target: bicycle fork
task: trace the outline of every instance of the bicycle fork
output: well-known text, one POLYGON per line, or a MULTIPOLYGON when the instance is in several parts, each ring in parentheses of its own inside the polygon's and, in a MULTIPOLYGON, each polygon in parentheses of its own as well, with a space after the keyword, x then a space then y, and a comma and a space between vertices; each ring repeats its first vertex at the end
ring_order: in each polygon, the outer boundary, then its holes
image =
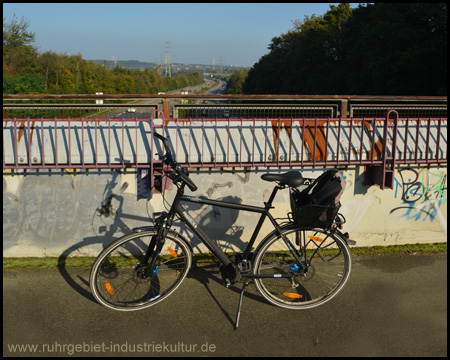
POLYGON ((145 255, 142 261, 138 264, 137 264, 135 269, 142 278, 154 277, 158 272, 158 268, 156 265, 157 258, 162 249, 165 241, 165 237, 167 230, 165 226, 164 227, 164 222, 167 217, 168 216, 166 212, 163 212, 156 222, 156 228, 157 230, 156 235, 153 236, 148 247, 145 255), (150 264, 148 263, 150 258, 151 258, 150 264))

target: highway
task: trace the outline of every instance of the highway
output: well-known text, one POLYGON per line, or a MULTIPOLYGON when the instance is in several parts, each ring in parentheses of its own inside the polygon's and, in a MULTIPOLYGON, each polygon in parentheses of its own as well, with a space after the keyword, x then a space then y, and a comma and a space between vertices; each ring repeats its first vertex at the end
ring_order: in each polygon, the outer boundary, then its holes
MULTIPOLYGON (((109 117, 114 118, 123 118, 148 117, 152 110, 144 107, 137 107, 132 105, 136 104, 143 105, 148 105, 152 107, 157 106, 163 101, 159 98, 154 98, 152 99, 140 100, 130 103, 127 110, 121 109, 108 114, 109 117)), ((206 81, 202 84, 172 91, 165 93, 165 95, 179 95, 183 94, 194 95, 201 92, 204 87, 209 88, 203 95, 211 96, 220 95, 224 93, 226 86, 226 82, 222 80, 217 84, 215 86, 215 80, 211 79, 206 79, 206 81)), ((202 99, 196 101, 196 104, 209 105, 215 105, 220 104, 220 100, 208 100, 202 99)), ((170 112, 172 113, 173 109, 173 105, 182 103, 181 101, 173 98, 170 102, 170 112)), ((163 93, 159 94, 163 96, 163 93)))

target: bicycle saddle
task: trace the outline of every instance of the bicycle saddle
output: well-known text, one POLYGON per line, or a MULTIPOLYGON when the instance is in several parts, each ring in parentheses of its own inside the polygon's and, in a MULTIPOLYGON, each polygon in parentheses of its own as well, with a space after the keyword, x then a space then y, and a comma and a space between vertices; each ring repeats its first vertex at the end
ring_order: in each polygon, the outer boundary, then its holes
POLYGON ((305 180, 299 171, 292 171, 282 174, 264 174, 260 177, 266 181, 274 181, 278 182, 282 185, 287 185, 291 187, 297 187, 303 184, 305 180))

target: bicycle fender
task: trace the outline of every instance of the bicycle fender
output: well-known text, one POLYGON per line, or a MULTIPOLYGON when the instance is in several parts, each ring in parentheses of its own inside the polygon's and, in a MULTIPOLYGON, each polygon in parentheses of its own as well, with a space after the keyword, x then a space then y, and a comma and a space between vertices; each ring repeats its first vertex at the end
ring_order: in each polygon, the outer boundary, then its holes
POLYGON ((172 230, 168 229, 168 233, 169 233, 174 236, 178 237, 178 238, 186 243, 188 247, 191 252, 192 255, 194 255, 194 252, 192 247, 190 243, 184 236, 177 232, 172 230))
POLYGON ((153 230, 156 228, 153 226, 144 226, 142 227, 137 227, 132 229, 132 232, 141 232, 153 230))
POLYGON ((350 240, 350 236, 348 232, 343 233, 343 232, 337 229, 335 231, 339 236, 340 237, 345 241, 347 245, 356 245, 356 241, 351 239, 350 240))
POLYGON ((339 233, 344 240, 346 241, 347 245, 351 246, 356 245, 356 241, 351 239, 350 240, 350 236, 348 232, 344 233, 343 233, 339 231, 339 233))
MULTIPOLYGON (((347 245, 356 245, 356 241, 351 239, 350 238, 348 233, 345 233, 345 234, 340 231, 336 229, 335 231, 337 232, 339 237, 345 241, 347 245)), ((272 236, 277 233, 277 230, 274 230, 268 234, 259 244, 255 252, 256 253, 258 252, 260 248, 265 242, 268 239, 272 236)), ((287 224, 283 226, 282 225, 281 230, 283 230, 298 227, 294 224, 287 224)))

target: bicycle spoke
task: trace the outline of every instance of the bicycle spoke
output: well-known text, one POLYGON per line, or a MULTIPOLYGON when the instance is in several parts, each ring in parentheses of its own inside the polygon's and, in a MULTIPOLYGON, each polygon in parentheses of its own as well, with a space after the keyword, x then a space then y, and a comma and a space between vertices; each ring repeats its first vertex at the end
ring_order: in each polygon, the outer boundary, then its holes
POLYGON ((148 307, 168 296, 175 290, 186 275, 191 263, 191 254, 187 246, 177 238, 168 236, 161 252, 156 259, 154 269, 147 269, 152 260, 150 257, 148 264, 142 264, 146 251, 155 232, 151 232, 144 234, 136 234, 124 237, 124 241, 120 239, 105 250, 105 255, 99 256, 99 263, 94 265, 91 280, 94 284, 93 293, 97 300, 106 306, 121 310, 133 310, 148 307))
POLYGON ((317 230, 293 229, 284 235, 295 233, 301 240, 295 246, 301 260, 299 265, 286 247, 280 236, 269 239, 262 247, 256 258, 255 273, 260 274, 292 274, 293 278, 258 278, 254 281, 259 291, 268 301, 278 306, 294 309, 299 308, 308 308, 320 305, 335 296, 345 284, 350 272, 350 253, 347 246, 343 240, 332 234, 327 230, 317 230))

